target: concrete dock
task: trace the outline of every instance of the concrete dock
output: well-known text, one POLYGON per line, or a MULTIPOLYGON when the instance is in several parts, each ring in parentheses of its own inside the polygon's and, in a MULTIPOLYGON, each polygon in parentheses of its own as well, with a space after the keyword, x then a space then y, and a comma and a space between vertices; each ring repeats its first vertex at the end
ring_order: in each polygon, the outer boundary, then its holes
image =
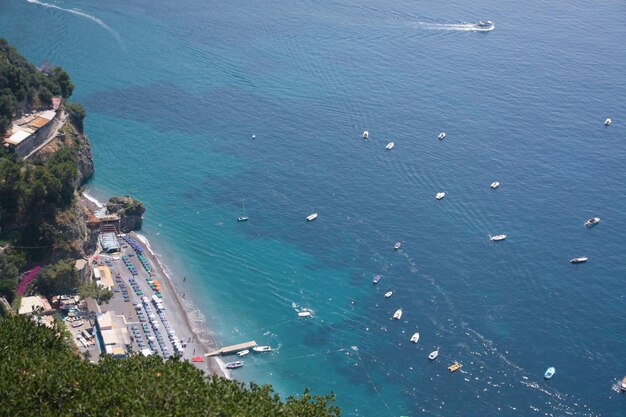
POLYGON ((204 354, 208 357, 211 356, 215 356, 225 354, 229 354, 234 353, 238 351, 251 348, 257 346, 257 344, 254 340, 249 342, 239 344, 227 346, 215 351, 204 354))

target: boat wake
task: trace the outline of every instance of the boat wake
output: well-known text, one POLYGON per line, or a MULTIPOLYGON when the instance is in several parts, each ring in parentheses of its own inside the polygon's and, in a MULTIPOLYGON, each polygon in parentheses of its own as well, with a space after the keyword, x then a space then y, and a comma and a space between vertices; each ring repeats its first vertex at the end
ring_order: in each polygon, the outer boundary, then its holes
POLYGON ((62 11, 86 18, 94 22, 106 30, 115 38, 119 45, 123 47, 122 41, 120 35, 108 26, 105 22, 98 18, 82 11, 75 9, 69 9, 65 8, 52 4, 47 3, 37 0, 25 0, 29 3, 39 5, 43 7, 50 8, 62 11))
POLYGON ((474 31, 478 32, 494 30, 492 26, 490 29, 480 28, 474 23, 438 23, 418 22, 418 24, 421 28, 429 30, 436 30, 459 31, 474 31))

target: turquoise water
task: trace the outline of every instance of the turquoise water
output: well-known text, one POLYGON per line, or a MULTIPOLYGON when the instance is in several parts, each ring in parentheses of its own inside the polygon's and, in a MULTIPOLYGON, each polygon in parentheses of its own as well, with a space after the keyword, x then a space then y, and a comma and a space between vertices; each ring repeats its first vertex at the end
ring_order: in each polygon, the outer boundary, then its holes
POLYGON ((625 119, 626 13, 622 2, 500 2, 492 0, 423 4, 402 0, 260 2, 247 0, 217 3, 197 1, 48 1, 6 0, 0 3, 0 33, 37 64, 47 59, 68 69, 76 86, 74 98, 86 105, 97 172, 89 187, 93 195, 132 194, 148 205, 143 231, 173 273, 173 280, 203 314, 216 339, 225 344, 253 339, 279 348, 275 353, 250 358, 236 378, 272 384, 283 394, 298 394, 307 385, 316 393, 334 391, 346 416, 527 416, 531 415, 622 416, 626 397, 617 393, 614 384, 626 374, 624 255, 626 230, 625 119), (492 18, 497 29, 487 34, 464 30, 462 23, 492 18), (313 319, 298 319, 292 303, 315 310, 313 319), (462 373, 449 374, 446 367, 456 359, 463 364, 462 373), (573 266, 567 261, 574 256, 590 256, 588 264, 573 266), (597 214, 602 223, 587 231, 582 223, 597 214), (545 383, 542 374, 549 365, 556 368, 555 378, 545 383), (488 235, 507 233, 508 240, 494 245, 488 235), (430 364, 426 356, 439 345, 440 359, 430 364), (248 223, 236 223, 244 200, 248 223), (401 323, 389 319, 397 308, 405 310, 401 323), (417 346, 408 341, 415 330, 422 334, 417 346), (304 218, 315 210, 320 216, 309 224, 304 218), (444 201, 433 200, 437 191, 448 193, 444 201), (615 121, 608 129, 601 122, 610 115, 615 121), (370 283, 375 274, 383 275, 377 287, 370 283), (397 144, 391 152, 383 148, 391 139, 397 144), (370 141, 361 140, 362 130, 370 130, 370 141), (448 134, 443 142, 435 138, 442 129, 448 134), (488 187, 495 180, 502 182, 498 191, 488 187), (402 250, 393 252, 394 242, 403 241, 402 250))

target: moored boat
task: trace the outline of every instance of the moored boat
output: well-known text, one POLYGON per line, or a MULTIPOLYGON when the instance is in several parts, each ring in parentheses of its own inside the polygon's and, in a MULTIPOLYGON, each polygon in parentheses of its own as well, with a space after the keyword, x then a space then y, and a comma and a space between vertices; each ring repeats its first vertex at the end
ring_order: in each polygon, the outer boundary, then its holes
POLYGON ((394 250, 396 250, 400 249, 401 245, 401 242, 396 242, 394 246, 394 250))
POLYGON ((243 357, 249 354, 251 352, 247 349, 243 349, 245 350, 238 351, 237 354, 239 357, 243 357))
POLYGON ((401 308, 397 310, 396 311, 393 316, 393 319, 400 320, 403 312, 401 308))
POLYGON ((461 364, 455 361, 453 364, 448 367, 448 369, 450 372, 454 372, 461 368, 462 366, 461 364))
POLYGON ((446 133, 445 132, 441 132, 438 136, 438 139, 441 140, 445 139, 446 135, 446 133))
POLYGON ((310 222, 311 221, 315 220, 318 216, 318 213, 314 213, 310 214, 310 215, 306 217, 306 220, 310 222))
POLYGON ((545 371, 544 376, 544 378, 547 380, 551 379, 554 376, 555 372, 556 372, 554 367, 550 367, 545 371))
POLYGON ((395 142, 391 141, 393 142, 391 142, 386 145, 386 149, 389 150, 390 150, 395 146, 395 142))
POLYGON ((434 360, 438 357, 439 351, 439 346, 435 351, 431 352, 428 356, 428 359, 432 361, 433 360, 434 360))
POLYGON ((491 189, 497 189, 499 187, 500 183, 497 181, 493 182, 492 182, 490 186, 491 189))
POLYGON ((410 341, 414 343, 418 343, 420 336, 419 332, 415 332, 410 339, 410 341))
POLYGON ((578 257, 570 260, 571 263, 575 264, 579 263, 583 263, 587 262, 589 258, 587 257, 578 257))
POLYGON ((585 222, 585 226, 587 227, 591 227, 594 226, 600 222, 600 218, 598 217, 594 217, 589 219, 585 222))
POLYGON ((491 236, 490 239, 492 241, 501 241, 506 239, 508 235, 502 234, 499 235, 491 236))
POLYGON ((377 284, 380 280, 381 279, 381 275, 376 275, 373 279, 373 284, 377 284))
POLYGON ((237 218, 237 221, 241 222, 246 221, 250 218, 247 216, 241 216, 237 218))
POLYGON ((393 291, 390 291, 386 292, 384 296, 386 297, 384 298, 389 298, 393 295, 393 291))
POLYGON ((444 192, 438 192, 435 197, 436 200, 440 200, 444 198, 446 195, 446 193, 444 192))
POLYGON ((272 348, 269 346, 256 346, 251 349, 255 352, 267 352, 272 351, 272 348))
POLYGON ((226 364, 226 368, 229 369, 234 369, 242 367, 244 364, 244 362, 242 361, 233 361, 235 362, 230 362, 226 364))

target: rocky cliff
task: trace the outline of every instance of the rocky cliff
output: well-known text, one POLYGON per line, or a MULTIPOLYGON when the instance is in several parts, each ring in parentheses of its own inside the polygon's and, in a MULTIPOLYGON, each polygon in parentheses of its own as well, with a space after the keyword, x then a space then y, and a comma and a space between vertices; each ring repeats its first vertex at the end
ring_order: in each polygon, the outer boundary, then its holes
POLYGON ((139 201, 128 196, 122 197, 111 197, 107 204, 107 211, 112 214, 117 214, 121 217, 120 224, 120 228, 122 232, 129 232, 140 228, 145 210, 144 205, 139 201))

